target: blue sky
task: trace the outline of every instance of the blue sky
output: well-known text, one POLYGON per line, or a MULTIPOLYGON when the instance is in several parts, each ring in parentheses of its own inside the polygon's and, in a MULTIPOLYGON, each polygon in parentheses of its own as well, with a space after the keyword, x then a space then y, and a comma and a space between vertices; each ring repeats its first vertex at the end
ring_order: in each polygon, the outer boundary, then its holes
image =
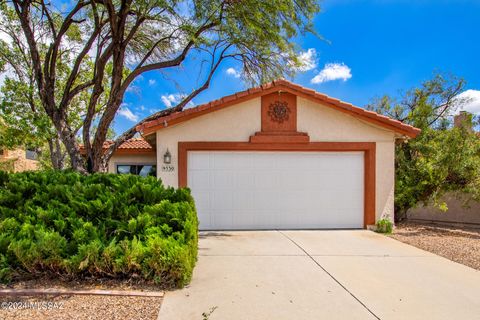
MULTIPOLYGON (((295 40, 303 57, 309 66, 305 72, 298 74, 292 81, 362 107, 376 97, 386 94, 395 95, 428 79, 437 71, 448 72, 466 78, 468 91, 464 94, 473 99, 467 109, 480 114, 480 26, 480 0, 326 0, 321 3, 322 11, 315 19, 315 28, 328 42, 308 34, 295 40)), ((180 93, 188 93, 198 80, 195 74, 188 74, 189 67, 188 63, 182 70, 173 70, 162 73, 155 71, 144 74, 138 79, 126 94, 123 107, 116 118, 114 128, 118 135, 141 119, 178 101, 180 93)), ((239 65, 225 62, 217 72, 209 89, 193 100, 194 104, 200 104, 245 89, 246 85, 236 76, 235 71, 240 69, 239 65)))

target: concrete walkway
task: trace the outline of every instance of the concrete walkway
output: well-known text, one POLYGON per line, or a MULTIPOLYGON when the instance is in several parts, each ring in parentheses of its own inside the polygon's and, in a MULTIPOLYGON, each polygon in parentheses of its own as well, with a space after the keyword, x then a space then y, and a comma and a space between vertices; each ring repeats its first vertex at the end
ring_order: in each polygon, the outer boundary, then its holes
POLYGON ((345 231, 269 231, 213 232, 201 234, 198 262, 190 286, 181 290, 167 292, 161 307, 159 320, 182 319, 194 320, 237 319, 465 319, 480 319, 480 272, 378 234, 365 230, 345 231))

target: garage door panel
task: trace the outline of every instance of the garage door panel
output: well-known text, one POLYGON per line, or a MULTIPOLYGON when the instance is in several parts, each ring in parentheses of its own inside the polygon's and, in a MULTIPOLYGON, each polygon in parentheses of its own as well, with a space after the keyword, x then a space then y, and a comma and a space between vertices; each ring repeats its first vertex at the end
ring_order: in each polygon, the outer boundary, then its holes
POLYGON ((234 186, 234 172, 235 171, 222 169, 223 170, 211 171, 210 171, 213 178, 213 183, 212 187, 216 189, 232 189, 234 186))
POLYGON ((278 200, 282 203, 280 205, 284 210, 288 210, 292 212, 295 210, 302 209, 303 209, 309 206, 305 202, 302 198, 304 197, 304 192, 300 191, 292 191, 282 197, 278 200))
POLYGON ((196 190, 200 190, 205 187, 210 186, 210 174, 208 170, 192 170, 191 173, 188 178, 188 184, 192 189, 196 190))
POLYGON ((231 191, 225 190, 219 190, 210 194, 211 202, 211 209, 221 210, 221 212, 226 212, 226 214, 228 214, 228 210, 233 210, 233 194, 231 191))
POLYGON ((266 210, 263 211, 259 213, 261 214, 255 214, 254 217, 254 224, 257 228, 262 229, 266 229, 276 225, 276 221, 275 217, 276 213, 272 211, 266 210))
POLYGON ((298 178, 298 175, 292 170, 283 171, 279 170, 277 173, 277 181, 278 185, 284 187, 292 189, 291 181, 298 178))
POLYGON ((233 162, 233 166, 237 169, 244 169, 244 170, 252 168, 253 163, 253 159, 251 154, 249 153, 239 152, 235 152, 235 156, 232 162, 233 162))
POLYGON ((210 204, 210 196, 211 196, 210 192, 206 191, 195 191, 191 193, 195 200, 195 205, 197 209, 197 211, 202 212, 209 212, 211 207, 210 204))
POLYGON ((224 211, 213 211, 211 217, 211 224, 217 228, 226 229, 232 229, 234 228, 233 221, 233 216, 225 213, 224 211))
POLYGON ((248 153, 251 155, 252 159, 252 165, 257 169, 265 169, 269 170, 270 169, 274 169, 276 164, 275 159, 272 159, 271 154, 267 153, 248 153))
POLYGON ((255 209, 260 211, 263 210, 276 210, 279 205, 277 198, 278 198, 278 194, 274 191, 266 190, 262 190, 254 193, 253 202, 255 209))
POLYGON ((255 186, 255 173, 250 170, 240 170, 236 172, 234 184, 235 188, 242 190, 252 190, 255 186))
POLYGON ((212 156, 212 160, 211 164, 212 168, 216 169, 217 170, 223 170, 234 169, 236 163, 232 157, 227 153, 213 153, 212 156))
POLYGON ((255 214, 246 212, 238 212, 240 213, 234 215, 233 218, 233 223, 236 227, 238 229, 247 229, 254 228, 255 226, 255 214))
POLYGON ((188 153, 188 184, 196 201, 201 229, 272 229, 325 228, 363 228, 364 175, 363 152, 260 152, 196 151, 188 153))
POLYGON ((274 172, 270 171, 256 170, 254 174, 254 188, 258 190, 270 190, 274 188, 278 185, 278 175, 274 172))
POLYGON ((252 210, 254 209, 253 205, 254 199, 254 192, 249 190, 245 191, 246 190, 239 190, 234 193, 233 198, 233 205, 234 209, 241 211, 245 211, 252 210))
POLYGON ((291 211, 283 212, 278 212, 277 219, 277 227, 280 228, 288 228, 292 226, 293 225, 299 225, 297 224, 305 222, 301 220, 301 216, 298 211, 292 210, 291 211))
POLYGON ((197 213, 199 222, 202 228, 206 230, 210 229, 214 229, 216 227, 212 224, 211 219, 211 212, 209 209, 208 213, 205 213, 205 211, 200 211, 197 207, 197 213))
POLYGON ((210 153, 199 153, 194 156, 196 157, 191 157, 188 164, 189 170, 201 170, 210 169, 210 157, 211 157, 210 153))

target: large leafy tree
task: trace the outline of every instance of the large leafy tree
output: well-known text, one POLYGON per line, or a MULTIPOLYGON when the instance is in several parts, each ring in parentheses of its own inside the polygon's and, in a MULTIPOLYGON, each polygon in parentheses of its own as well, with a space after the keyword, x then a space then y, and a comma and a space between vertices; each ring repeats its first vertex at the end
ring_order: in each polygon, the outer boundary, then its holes
POLYGON ((418 87, 405 92, 400 99, 385 96, 372 102, 367 108, 415 126, 423 130, 415 139, 396 144, 396 166, 395 206, 396 218, 403 219, 407 210, 421 203, 432 204, 447 211, 446 204, 441 201, 443 195, 447 192, 452 191, 465 192, 471 194, 475 198, 480 199, 480 139, 471 129, 475 119, 470 115, 460 127, 453 127, 453 117, 461 106, 467 101, 458 98, 458 94, 464 90, 465 83, 462 79, 452 76, 437 74, 430 80, 424 82, 418 87))
MULTIPOLYGON (((213 75, 224 60, 235 59, 242 62, 244 79, 258 83, 284 75, 292 65, 298 64, 291 39, 301 32, 312 31, 311 19, 320 10, 315 0, 184 0, 143 1, 120 0, 81 0, 73 3, 65 10, 59 10, 54 3, 36 0, 13 0, 8 2, 8 8, 13 8, 22 31, 21 45, 26 46, 31 61, 36 92, 46 115, 51 121, 59 137, 65 146, 74 169, 84 171, 83 160, 79 152, 75 126, 71 123, 72 105, 81 94, 87 97, 81 130, 87 156, 87 171, 102 171, 114 151, 121 143, 135 134, 134 127, 119 136, 105 153, 103 147, 110 126, 122 102, 126 90, 138 76, 147 71, 177 68, 192 55, 202 58, 197 70, 191 70, 200 80, 197 86, 175 107, 161 113, 178 112, 198 94, 208 88, 213 75), (104 108, 98 110, 100 99, 105 99, 104 108), (65 77, 65 81, 58 81, 61 72, 65 77)), ((2 24, 13 23, 3 19, 2 24)), ((12 41, 11 46, 19 45, 12 41)))
MULTIPOLYGON (((24 40, 22 28, 15 11, 4 3, 0 4, 1 16, 0 30, 3 39, 0 40, 0 72, 3 72, 4 80, 0 89, 0 117, 2 124, 0 139, 0 146, 6 148, 14 148, 18 146, 25 146, 37 149, 40 154, 40 161, 47 167, 52 167, 56 169, 64 169, 68 155, 54 126, 44 109, 38 93, 34 73, 33 65, 27 44, 24 40)), ((56 75, 57 90, 56 95, 60 94, 70 72, 68 61, 72 47, 81 40, 78 29, 74 28, 64 36, 69 45, 59 50, 59 58, 57 64, 58 71, 56 75)), ((68 122, 76 134, 82 128, 83 120, 88 94, 84 92, 75 97, 68 107, 68 122)), ((44 45, 39 45, 40 58, 44 59, 48 48, 44 45)), ((91 72, 83 72, 78 75, 85 82, 91 76, 91 72)), ((104 99, 100 99, 95 112, 101 111, 105 103, 104 99)))

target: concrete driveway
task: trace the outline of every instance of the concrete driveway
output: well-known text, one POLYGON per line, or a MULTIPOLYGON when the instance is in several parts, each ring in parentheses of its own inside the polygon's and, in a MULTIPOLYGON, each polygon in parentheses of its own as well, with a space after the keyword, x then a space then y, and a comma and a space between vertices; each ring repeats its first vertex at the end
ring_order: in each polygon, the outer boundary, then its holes
POLYGON ((344 231, 267 231, 217 232, 201 233, 199 258, 190 287, 167 293, 160 310, 159 320, 177 319, 201 320, 206 319, 358 319, 480 319, 480 272, 373 232, 361 230, 344 231))

